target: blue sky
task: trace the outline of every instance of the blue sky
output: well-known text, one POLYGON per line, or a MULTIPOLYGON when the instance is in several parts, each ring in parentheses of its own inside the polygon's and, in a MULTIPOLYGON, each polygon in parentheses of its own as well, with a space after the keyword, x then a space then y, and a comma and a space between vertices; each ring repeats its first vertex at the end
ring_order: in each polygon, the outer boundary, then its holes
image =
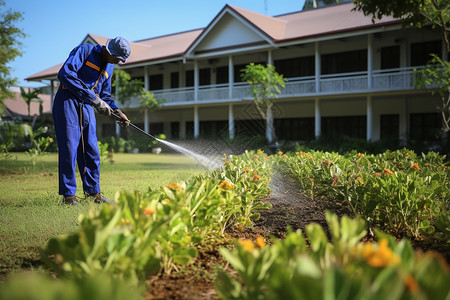
POLYGON ((130 41, 134 41, 178 32, 206 27, 227 3, 246 9, 271 16, 283 14, 301 10, 305 0, 230 0, 226 1, 216 0, 133 0, 123 1, 111 0, 107 1, 103 0, 6 0, 6 9, 22 12, 23 20, 14 24, 28 36, 22 40, 23 45, 22 50, 23 56, 15 59, 10 65, 12 69, 12 76, 17 77, 20 86, 29 87, 39 87, 43 84, 24 81, 24 78, 63 62, 71 50, 84 39, 87 34, 91 33, 109 37, 122 36, 130 41))

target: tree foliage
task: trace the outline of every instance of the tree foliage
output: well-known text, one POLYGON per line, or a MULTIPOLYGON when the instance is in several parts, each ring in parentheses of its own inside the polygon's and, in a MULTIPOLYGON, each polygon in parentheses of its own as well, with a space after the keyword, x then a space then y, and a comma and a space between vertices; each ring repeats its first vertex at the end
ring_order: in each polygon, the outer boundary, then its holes
POLYGON ((372 15, 372 22, 385 16, 390 16, 402 20, 406 26, 414 26, 420 28, 427 25, 431 25, 433 27, 438 27, 441 29, 443 41, 446 43, 447 51, 450 52, 449 34, 450 28, 450 0, 354 0, 355 6, 355 10, 361 11, 366 15, 372 15))
POLYGON ((443 123, 443 127, 442 129, 444 133, 450 132, 450 62, 444 61, 434 54, 432 59, 427 67, 416 71, 416 86, 422 88, 430 87, 434 88, 433 93, 439 93, 441 101, 439 108, 442 117, 443 123))
POLYGON ((269 144, 275 140, 276 140, 273 124, 272 113, 273 99, 278 97, 281 92, 281 88, 284 88, 286 79, 276 71, 274 66, 269 64, 265 65, 251 63, 241 70, 241 78, 249 84, 250 88, 249 92, 253 99, 257 109, 262 118, 265 120, 269 130, 268 136, 269 144))
POLYGON ((127 103, 134 97, 139 97, 139 101, 142 107, 151 111, 156 110, 163 101, 157 100, 154 96, 154 94, 144 88, 144 84, 142 80, 136 79, 132 79, 130 74, 123 70, 115 70, 114 72, 112 85, 116 90, 118 86, 118 101, 123 104, 127 103))
POLYGON ((18 28, 14 24, 18 21, 22 20, 22 13, 9 10, 4 10, 5 4, 4 0, 0 0, 0 104, 2 104, 4 99, 13 94, 9 91, 9 87, 14 86, 16 83, 17 79, 11 77, 11 70, 8 64, 14 60, 18 56, 22 56, 20 39, 25 37, 25 34, 18 28))

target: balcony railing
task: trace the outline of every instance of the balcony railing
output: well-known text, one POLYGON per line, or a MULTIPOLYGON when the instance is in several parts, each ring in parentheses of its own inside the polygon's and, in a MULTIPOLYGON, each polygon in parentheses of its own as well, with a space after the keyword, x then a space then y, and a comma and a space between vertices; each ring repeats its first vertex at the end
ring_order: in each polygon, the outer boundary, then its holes
MULTIPOLYGON (((321 76, 317 83, 314 76, 294 78, 289 78, 285 86, 278 98, 286 98, 301 97, 369 92, 397 91, 402 90, 414 90, 414 68, 398 68, 400 69, 377 70, 373 71, 369 79, 368 72, 345 73, 326 75, 321 76)), ((169 106, 186 105, 198 103, 235 102, 250 99, 249 90, 249 84, 240 82, 233 84, 231 88, 228 84, 201 86, 196 91, 194 87, 181 88, 153 91, 156 98, 165 100, 163 106, 169 106)), ((129 106, 138 108, 139 104, 136 98, 129 106)))

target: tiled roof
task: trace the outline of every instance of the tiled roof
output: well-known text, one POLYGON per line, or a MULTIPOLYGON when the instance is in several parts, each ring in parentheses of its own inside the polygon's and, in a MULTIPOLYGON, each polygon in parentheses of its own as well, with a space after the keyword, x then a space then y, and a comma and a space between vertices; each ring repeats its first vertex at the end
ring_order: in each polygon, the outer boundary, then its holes
MULTIPOLYGON (((4 100, 4 104, 6 108, 10 112, 14 115, 23 116, 28 116, 28 107, 25 101, 18 92, 15 92, 13 98, 8 98, 4 100)), ((50 113, 51 111, 51 96, 46 94, 39 94, 38 97, 43 100, 43 114, 50 113)), ((30 116, 39 115, 39 103, 32 101, 30 105, 30 116)))
MULTIPOLYGON (((321 8, 298 12, 272 17, 267 16, 227 4, 223 10, 231 9, 242 17, 258 30, 259 30, 267 36, 275 43, 280 43, 291 40, 297 40, 340 32, 349 32, 363 28, 372 27, 390 24, 398 22, 395 18, 386 17, 373 24, 370 16, 364 16, 363 12, 352 11, 353 3, 346 3, 337 5, 327 6, 321 8)), ((204 29, 193 30, 169 35, 131 42, 131 54, 125 65, 141 63, 169 58, 177 58, 181 59, 192 44, 199 38, 204 29)), ((62 64, 53 67, 26 78, 26 80, 37 80, 54 78, 59 70, 62 64)), ((105 44, 108 38, 101 36, 92 34, 88 34, 86 39, 91 38, 99 44, 105 44)))

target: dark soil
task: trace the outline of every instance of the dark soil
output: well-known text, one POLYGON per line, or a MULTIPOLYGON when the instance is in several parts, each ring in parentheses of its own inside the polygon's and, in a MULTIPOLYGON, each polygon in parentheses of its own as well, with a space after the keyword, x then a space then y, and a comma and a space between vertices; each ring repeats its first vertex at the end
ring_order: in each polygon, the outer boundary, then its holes
MULTIPOLYGON (((334 201, 318 198, 312 200, 310 196, 303 194, 297 183, 286 175, 275 174, 272 178, 271 183, 272 194, 264 201, 272 203, 272 209, 261 211, 261 218, 255 222, 254 226, 243 231, 228 231, 228 235, 233 238, 245 238, 254 240, 259 236, 267 237, 271 235, 280 238, 284 237, 288 225, 294 230, 300 229, 304 230, 309 223, 317 223, 326 228, 325 213, 327 209, 333 211, 339 215, 350 214, 350 210, 346 207, 337 205, 334 201)), ((228 265, 223 261, 218 251, 214 251, 201 253, 194 264, 191 271, 185 273, 175 272, 169 275, 165 274, 149 278, 150 289, 146 299, 188 299, 192 300, 203 299, 219 299, 215 290, 213 278, 214 274, 214 267, 225 267, 228 271, 232 272, 228 265)))

